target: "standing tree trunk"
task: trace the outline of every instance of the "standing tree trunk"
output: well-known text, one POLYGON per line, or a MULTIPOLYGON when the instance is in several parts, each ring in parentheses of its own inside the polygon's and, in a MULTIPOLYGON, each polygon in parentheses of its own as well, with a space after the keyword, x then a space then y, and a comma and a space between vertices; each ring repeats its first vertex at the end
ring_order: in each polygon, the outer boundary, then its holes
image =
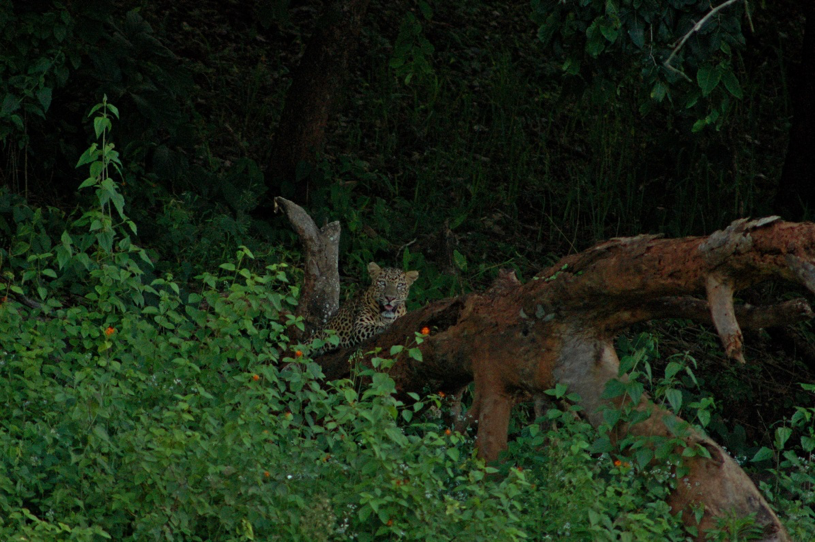
POLYGON ((815 212, 815 5, 811 2, 807 2, 806 11, 806 23, 800 63, 792 80, 790 93, 793 106, 793 115, 787 154, 782 172, 775 204, 776 210, 789 219, 802 219, 806 209, 811 213, 815 212))
POLYGON ((350 64, 353 58, 365 13, 370 0, 346 0, 333 2, 328 6, 308 44, 306 50, 294 75, 274 138, 273 153, 270 165, 270 180, 277 188, 272 192, 279 192, 278 187, 293 186, 294 190, 285 190, 299 203, 307 203, 309 192, 308 177, 298 178, 298 164, 314 164, 317 151, 322 149, 329 117, 346 82, 350 64))
MULTIPOLYGON (((612 402, 617 408, 632 401, 624 396, 609 400, 602 397, 607 382, 618 377, 619 361, 613 345, 615 336, 632 324, 658 318, 688 318, 712 323, 721 337, 727 356, 743 364, 741 327, 768 327, 812 318, 812 310, 803 299, 766 307, 734 306, 733 295, 738 290, 772 277, 798 282, 815 292, 815 224, 785 223, 775 217, 754 221, 740 220, 711 236, 666 240, 650 236, 615 239, 566 258, 522 285, 511 272, 503 272, 488 291, 436 302, 397 320, 385 333, 375 338, 365 349, 402 344, 424 326, 434 330, 420 346, 422 362, 401 353, 389 371, 400 393, 419 392, 428 387, 453 394, 474 380, 476 394, 468 416, 478 421, 477 444, 480 456, 493 461, 507 445, 507 428, 517 392, 539 394, 561 382, 578 395, 590 422, 596 426, 604 421, 600 408, 612 402), (689 295, 706 294, 707 302, 689 295)), ((789 535, 750 479, 719 445, 644 396, 632 407, 650 413, 643 423, 615 427, 617 437, 627 434, 681 439, 681 447, 700 452, 682 462, 687 471, 667 501, 688 525, 698 525, 692 510, 703 510, 697 540, 702 540, 718 519, 734 513, 738 518, 753 515, 765 541, 789 541, 789 535)), ((349 375, 348 352, 340 350, 318 358, 329 380, 349 375)), ((370 364, 368 356, 359 363, 370 364)))

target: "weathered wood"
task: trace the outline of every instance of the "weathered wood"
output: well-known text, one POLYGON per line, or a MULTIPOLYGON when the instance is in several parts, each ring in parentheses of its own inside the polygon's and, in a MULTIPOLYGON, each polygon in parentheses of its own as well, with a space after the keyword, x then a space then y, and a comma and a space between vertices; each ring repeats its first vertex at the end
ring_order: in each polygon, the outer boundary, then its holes
MULTIPOLYGON (((478 452, 488 460, 496 459, 507 444, 507 427, 515 395, 519 393, 538 394, 561 382, 578 394, 590 423, 602 424, 603 391, 607 382, 618 375, 619 361, 612 342, 618 333, 632 324, 656 318, 677 317, 714 322, 730 355, 740 358, 741 336, 739 327, 760 327, 785 324, 812 317, 808 303, 798 300, 762 308, 732 305, 732 293, 773 276, 814 287, 815 224, 785 223, 774 217, 755 221, 741 220, 710 236, 666 240, 648 236, 611 240, 566 258, 522 285, 509 273, 504 273, 488 291, 437 302, 397 320, 389 330, 365 347, 387 350, 392 344, 406 344, 421 327, 430 327, 433 333, 421 343, 422 363, 402 354, 390 371, 400 392, 420 391, 428 385, 452 395, 469 382, 475 381, 474 405, 465 416, 478 420, 478 452), (707 294, 708 302, 689 296, 707 294)), ((696 523, 687 505, 704 504, 701 532, 715 524, 716 518, 733 511, 742 516, 756 514, 756 522, 764 528, 764 540, 789 540, 781 524, 749 478, 716 443, 691 429, 683 438, 687 446, 702 445, 710 452, 711 458, 693 457, 685 462, 690 471, 671 496, 670 503, 690 525, 696 523)), ((648 436, 670 435, 664 420, 672 415, 643 397, 637 407, 652 412, 647 422, 617 429, 648 436)), ((347 375, 348 352, 338 351, 319 359, 329 379, 347 375)))
POLYGON ((339 222, 332 222, 319 229, 311 217, 298 205, 282 197, 276 197, 275 202, 275 212, 283 210, 289 219, 303 246, 305 255, 305 271, 304 282, 296 315, 304 317, 306 330, 297 338, 302 339, 311 335, 314 330, 320 328, 338 311, 340 291, 338 265, 339 245, 341 229, 339 222))

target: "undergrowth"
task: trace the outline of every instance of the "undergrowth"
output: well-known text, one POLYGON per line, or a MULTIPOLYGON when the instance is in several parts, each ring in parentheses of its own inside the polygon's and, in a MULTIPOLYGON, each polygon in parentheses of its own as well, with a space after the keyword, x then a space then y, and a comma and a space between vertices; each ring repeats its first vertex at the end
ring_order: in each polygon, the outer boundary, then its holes
MULTIPOLYGON (((503 462, 496 468, 476 459, 473 439, 449 430, 430 413, 444 407, 438 395, 398 400, 385 358, 348 379, 325 383, 321 371, 289 337, 303 323, 291 315, 299 293, 290 269, 284 262, 253 271, 255 255, 245 246, 213 273, 205 272, 182 284, 168 276, 149 278, 153 263, 132 239, 138 228, 125 212, 119 154, 108 136, 119 110, 104 101, 91 111, 99 140, 82 155, 78 165, 91 171, 81 188, 93 191, 96 204, 52 238, 40 212, 14 212, 17 228, 3 252, 4 291, 0 308, 0 401, 6 414, 0 423, 0 535, 7 540, 253 540, 368 540, 397 538, 411 540, 684 540, 688 534, 664 501, 683 469, 675 440, 610 442, 608 433, 619 420, 636 423, 637 411, 608 409, 598 431, 579 417, 579 406, 549 409, 544 419, 524 421, 503 462)), ((776 449, 762 449, 752 461, 771 461, 775 482, 761 484, 796 537, 813 535, 812 407, 802 407, 776 434, 776 449)), ((610 382, 606 396, 652 392, 656 400, 703 427, 709 425, 712 399, 691 396, 680 376, 695 377, 687 358, 671 361, 660 379, 653 378, 654 342, 646 336, 634 344, 621 344, 623 380, 610 382)), ((724 522, 712 535, 728 541, 750 532, 751 522, 724 522)), ((554 401, 577 401, 560 386, 549 393, 554 401)))
MULTIPOLYGON (((500 473, 474 459, 472 439, 448 432, 424 411, 436 398, 401 404, 387 375, 373 371, 357 380, 325 383, 313 362, 285 354, 296 348, 289 340, 299 277, 290 229, 257 210, 269 190, 264 181, 270 134, 284 102, 286 73, 299 53, 310 22, 308 10, 292 9, 290 19, 272 17, 263 28, 245 18, 257 5, 215 13, 202 7, 112 4, 99 11, 54 5, 45 20, 0 1, 7 24, 0 69, 25 76, 0 78, 6 95, 0 114, 4 167, 0 182, 0 404, 5 414, 0 421, 0 534, 8 540, 188 539, 192 540, 433 538, 463 540, 683 539, 684 534, 663 506, 671 472, 648 470, 646 454, 631 458, 599 446, 602 435, 562 407, 550 411, 543 426, 523 415, 513 419, 515 439, 500 473), (115 97, 124 118, 117 149, 105 141, 83 155, 91 174, 75 200, 67 172, 83 149, 73 125, 90 90, 115 97)), ((788 56, 748 60, 740 68, 745 95, 722 132, 691 133, 689 118, 661 109, 643 118, 625 95, 604 102, 560 83, 560 71, 535 39, 528 4, 423 3, 373 6, 343 112, 329 128, 328 145, 311 174, 316 187, 309 209, 317 220, 342 220, 342 264, 347 275, 360 275, 368 261, 388 261, 422 271, 410 304, 461 293, 488 283, 500 267, 514 267, 521 278, 600 238, 657 231, 676 236, 709 232, 740 216, 763 213, 782 157, 788 112, 784 77, 788 56)), ((655 346, 643 342, 619 346, 637 359, 643 390, 706 430, 752 472, 796 540, 813 539, 812 389, 802 387, 786 419, 769 420, 762 440, 717 413, 711 388, 746 397, 745 372, 717 371, 706 382, 687 355, 656 362, 655 346)), ((102 104, 91 137, 109 136, 116 110, 102 104)), ((720 540, 749 536, 750 524, 721 525, 720 540)))

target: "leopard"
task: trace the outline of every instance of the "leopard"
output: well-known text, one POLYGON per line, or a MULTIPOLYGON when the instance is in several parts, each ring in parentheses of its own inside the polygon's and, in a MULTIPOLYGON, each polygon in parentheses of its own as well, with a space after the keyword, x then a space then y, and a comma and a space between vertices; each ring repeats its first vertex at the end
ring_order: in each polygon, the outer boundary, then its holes
POLYGON ((396 268, 388 267, 382 268, 374 262, 369 262, 367 269, 372 283, 365 291, 361 292, 341 307, 336 314, 323 327, 314 334, 314 338, 325 340, 329 337, 329 331, 333 330, 340 339, 339 345, 335 346, 327 342, 325 346, 312 353, 316 356, 341 348, 349 348, 357 346, 382 333, 397 319, 405 315, 407 311, 405 304, 411 287, 418 277, 418 271, 406 271, 396 268))

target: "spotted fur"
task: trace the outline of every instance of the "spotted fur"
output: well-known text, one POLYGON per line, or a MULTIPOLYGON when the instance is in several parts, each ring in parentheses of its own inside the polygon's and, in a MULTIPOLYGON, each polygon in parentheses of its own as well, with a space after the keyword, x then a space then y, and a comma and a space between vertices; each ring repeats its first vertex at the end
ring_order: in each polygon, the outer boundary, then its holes
MULTIPOLYGON (((315 338, 327 339, 329 330, 333 330, 340 339, 340 347, 346 348, 358 345, 383 332, 398 318, 406 313, 405 303, 411 286, 418 276, 418 271, 405 271, 395 268, 381 268, 372 261, 367 267, 372 283, 368 288, 341 307, 336 315, 320 330, 315 334, 315 338)), ((315 354, 315 356, 337 348, 327 344, 315 354)))

